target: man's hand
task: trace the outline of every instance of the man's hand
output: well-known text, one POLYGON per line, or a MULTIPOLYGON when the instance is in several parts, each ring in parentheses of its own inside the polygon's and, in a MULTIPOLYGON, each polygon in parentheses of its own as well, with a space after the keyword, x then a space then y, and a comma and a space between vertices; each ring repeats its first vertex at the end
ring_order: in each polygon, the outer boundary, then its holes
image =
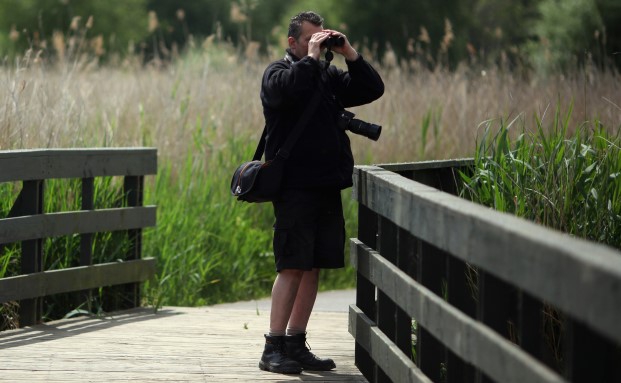
POLYGON ((345 42, 342 46, 338 47, 334 46, 332 47, 332 51, 336 53, 340 54, 345 57, 346 60, 350 61, 354 61, 359 57, 358 53, 351 45, 346 35, 340 32, 332 30, 324 30, 323 32, 328 33, 328 37, 333 36, 337 37, 339 36, 344 38, 345 42))
POLYGON ((345 35, 340 32, 332 30, 323 30, 312 35, 308 45, 308 56, 310 56, 316 60, 319 60, 321 52, 324 48, 320 45, 331 36, 340 36, 344 38, 345 42, 342 46, 338 47, 334 46, 330 49, 334 52, 340 54, 345 57, 346 60, 351 61, 355 61, 359 56, 357 51, 353 48, 345 35))
POLYGON ((321 44, 330 36, 330 32, 322 31, 313 34, 308 44, 308 55, 316 60, 319 60, 322 49, 321 44))

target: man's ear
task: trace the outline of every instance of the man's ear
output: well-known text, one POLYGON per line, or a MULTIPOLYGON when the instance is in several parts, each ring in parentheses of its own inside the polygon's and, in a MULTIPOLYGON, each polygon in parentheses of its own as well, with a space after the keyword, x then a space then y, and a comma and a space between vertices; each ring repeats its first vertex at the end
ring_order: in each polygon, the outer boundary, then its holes
POLYGON ((293 37, 289 36, 288 38, 288 42, 289 48, 294 49, 297 43, 296 39, 293 37))

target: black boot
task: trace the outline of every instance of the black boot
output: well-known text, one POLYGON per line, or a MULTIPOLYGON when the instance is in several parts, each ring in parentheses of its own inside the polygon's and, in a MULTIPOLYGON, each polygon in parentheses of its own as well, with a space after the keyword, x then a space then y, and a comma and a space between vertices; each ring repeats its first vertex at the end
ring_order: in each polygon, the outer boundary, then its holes
POLYGON ((265 335, 266 341, 264 351, 260 360, 259 367, 261 370, 285 374, 299 374, 302 370, 302 366, 297 362, 288 357, 285 347, 284 336, 273 336, 265 335))
POLYGON ((287 355, 301 365, 303 369, 314 371, 328 371, 334 369, 336 366, 332 359, 323 359, 319 358, 312 353, 310 351, 306 346, 306 334, 300 334, 296 335, 289 335, 285 336, 285 340, 287 355))

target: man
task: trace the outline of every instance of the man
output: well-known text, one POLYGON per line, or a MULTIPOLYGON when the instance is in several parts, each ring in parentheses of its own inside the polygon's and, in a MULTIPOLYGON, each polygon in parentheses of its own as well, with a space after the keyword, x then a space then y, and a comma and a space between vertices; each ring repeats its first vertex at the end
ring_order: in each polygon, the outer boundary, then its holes
POLYGON ((262 79, 261 96, 267 128, 266 159, 273 159, 316 92, 320 92, 321 96, 314 112, 304 126, 303 131, 286 162, 281 196, 273 203, 275 218, 273 242, 277 276, 273 286, 269 333, 265 335, 266 343, 259 365, 262 370, 293 374, 306 370, 325 371, 335 368, 334 360, 317 358, 306 346, 306 328, 317 294, 320 268, 344 268, 344 249, 345 233, 340 191, 352 185, 353 158, 348 137, 337 121, 338 112, 344 108, 365 104, 375 100, 383 94, 384 85, 379 75, 356 51, 343 33, 323 28, 323 18, 314 12, 303 12, 293 17, 289 25, 287 54, 284 59, 271 63, 267 68, 262 79), (319 59, 325 48, 322 44, 330 37, 342 37, 343 45, 332 47, 332 51, 345 57, 348 71, 344 71, 319 59))

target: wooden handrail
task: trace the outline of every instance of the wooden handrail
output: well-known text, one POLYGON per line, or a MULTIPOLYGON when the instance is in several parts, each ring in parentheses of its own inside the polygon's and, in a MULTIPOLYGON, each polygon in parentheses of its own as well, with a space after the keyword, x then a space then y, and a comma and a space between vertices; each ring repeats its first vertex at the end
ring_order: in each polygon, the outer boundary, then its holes
POLYGON ((98 264, 87 266, 74 267, 65 269, 48 271, 0 279, 0 302, 29 299, 62 293, 86 290, 100 287, 146 281, 155 274, 155 258, 145 258, 144 259, 122 262, 98 264))
POLYGON ((52 213, 9 218, 0 220, 0 244, 5 243, 75 234, 104 232, 135 229, 154 226, 156 221, 156 206, 146 206, 144 207, 132 207, 69 212, 52 213))
MULTIPOLYGON (((450 161, 445 168, 435 161, 432 166, 399 164, 380 167, 358 166, 355 171, 353 196, 359 201, 359 239, 352 240, 351 259, 358 272, 357 303, 350 313, 352 334, 357 338, 357 364, 370 381, 404 381, 403 364, 393 365, 400 359, 371 356, 377 351, 365 336, 358 343, 359 327, 370 321, 393 342, 390 350, 410 355, 411 338, 403 339, 403 332, 409 335, 412 318, 417 322, 417 366, 431 381, 481 381, 483 376, 501 382, 579 380, 584 366, 608 351, 619 357, 621 335, 617 327, 621 320, 621 253, 609 247, 571 237, 512 216, 497 212, 404 177, 417 178, 416 171, 423 171, 425 180, 435 185, 448 185, 454 193, 456 176, 452 167, 468 168, 468 161, 450 161), (542 350, 543 310, 549 306, 566 316, 565 342, 566 366, 554 366, 542 350), (591 355, 586 351, 593 342, 604 345, 600 351, 591 355), (436 169, 443 174, 430 177, 436 169)), ((604 365, 600 376, 612 376, 618 367, 604 365)), ((407 377, 418 376, 419 372, 412 370, 407 377)))
POLYGON ((20 299, 20 326, 36 324, 41 320, 42 312, 41 297, 59 293, 82 291, 95 288, 116 285, 126 285, 131 308, 140 304, 139 283, 155 275, 155 260, 151 258, 142 259, 142 229, 156 225, 156 206, 143 206, 144 176, 157 173, 157 150, 153 148, 96 148, 92 149, 55 149, 0 151, 0 182, 22 182, 22 188, 8 216, 0 221, 0 247, 10 243, 21 242, 21 275, 8 277, 0 279, 0 303, 20 299), (82 210, 44 213, 45 185, 46 180, 76 178, 82 181, 82 210), (43 240, 53 237, 80 234, 80 266, 58 270, 43 270, 43 240), (120 262, 93 265, 92 253, 93 233, 121 231, 128 232, 129 248, 124 260, 120 262), (94 208, 94 177, 119 176, 124 178, 123 187, 124 207, 94 208))
POLYGON ((157 170, 157 149, 153 148, 92 148, 88 149, 47 149, 0 151, 0 165, 2 169, 0 173, 0 182, 38 180, 68 178, 88 178, 104 176, 134 176, 155 174, 157 170))

